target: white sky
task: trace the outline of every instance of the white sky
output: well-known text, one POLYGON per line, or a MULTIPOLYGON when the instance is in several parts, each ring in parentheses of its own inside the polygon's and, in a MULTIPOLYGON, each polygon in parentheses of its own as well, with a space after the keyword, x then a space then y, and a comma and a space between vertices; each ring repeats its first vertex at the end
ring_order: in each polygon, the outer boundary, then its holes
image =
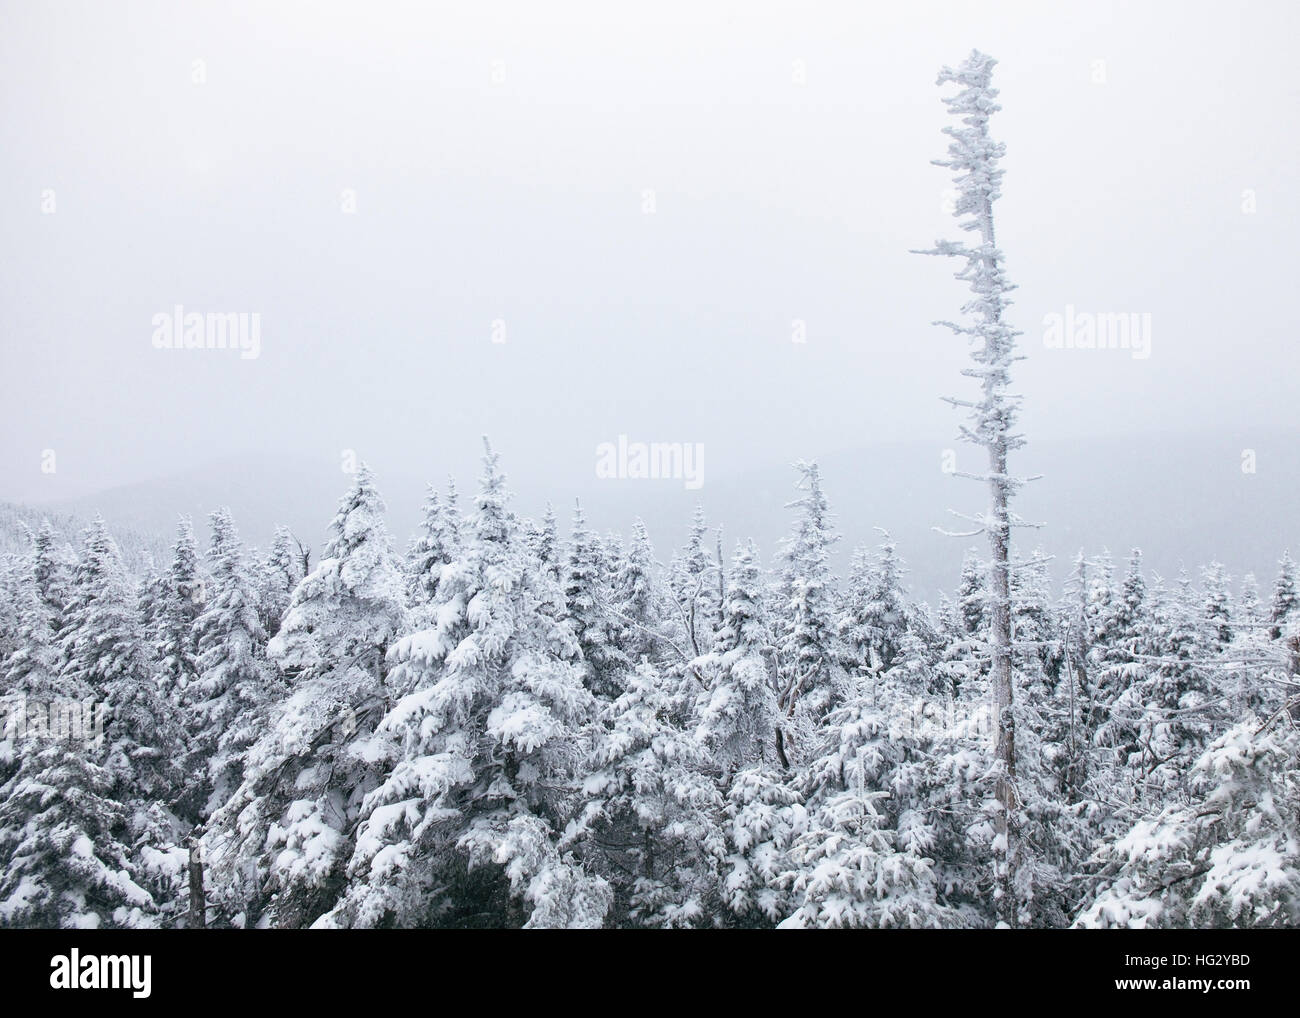
POLYGON ((1295 414, 1298 87, 1293 58, 1300 20, 1296 3, 974 3, 332 4, 8 3, 0 6, 0 455, 5 497, 36 498, 158 476, 243 452, 334 460, 349 447, 377 464, 468 480, 485 431, 513 463, 554 472, 558 503, 572 487, 564 472, 622 433, 641 440, 705 442, 711 476, 897 438, 948 443, 958 419, 937 397, 962 390, 963 344, 929 321, 954 316, 966 295, 947 262, 907 253, 957 231, 942 209, 945 116, 934 74, 976 46, 998 58, 996 135, 1009 146, 999 228, 1028 358, 1016 373, 1032 438, 1292 428, 1295 414), (260 312, 262 356, 153 349, 150 318, 178 303, 191 310, 260 312), (1043 349, 1041 318, 1070 304, 1087 311, 1152 313, 1152 356, 1043 349), (40 473, 43 449, 56 450, 57 476, 40 473), (807 321, 807 344, 791 343, 791 320, 807 321), (356 191, 357 214, 339 211, 344 188, 356 191), (506 321, 507 342, 491 343, 492 320, 506 321), (642 190, 654 189, 656 213, 642 214, 642 190), (57 212, 42 214, 44 190, 55 191, 57 212), (194 60, 204 61, 206 84, 191 82, 194 60), (1244 191, 1255 191, 1257 212, 1242 213, 1244 191))

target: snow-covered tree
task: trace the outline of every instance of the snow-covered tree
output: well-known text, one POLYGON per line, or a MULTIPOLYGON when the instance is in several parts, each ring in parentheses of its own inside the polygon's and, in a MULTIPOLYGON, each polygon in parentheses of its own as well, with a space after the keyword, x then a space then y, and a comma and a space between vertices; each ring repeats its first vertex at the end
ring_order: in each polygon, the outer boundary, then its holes
POLYGON ((1259 927, 1288 928, 1300 922, 1300 736, 1294 726, 1274 725, 1261 733, 1256 718, 1238 724, 1213 742, 1196 761, 1191 776, 1192 798, 1171 803, 1153 815, 1137 820, 1124 835, 1102 846, 1097 855, 1102 887, 1077 918, 1078 927, 1259 927))
POLYGON ((320 563, 298 584, 278 635, 268 643, 267 654, 290 685, 290 694, 273 712, 263 733, 244 755, 244 782, 210 821, 206 837, 214 884, 231 896, 225 907, 248 920, 274 926, 306 926, 335 905, 352 845, 351 833, 364 799, 380 779, 374 760, 352 750, 357 738, 368 732, 387 705, 384 657, 405 624, 404 580, 383 519, 384 505, 368 469, 362 465, 338 507, 320 563))
POLYGON ((47 732, 25 737, 19 770, 0 788, 0 927, 130 928, 166 925, 180 883, 184 853, 168 840, 169 830, 164 816, 124 794, 120 776, 82 742, 47 732))
POLYGON ((902 584, 903 565, 896 552, 896 545, 886 533, 873 559, 864 548, 855 551, 844 610, 840 623, 840 633, 849 652, 849 659, 860 680, 893 668, 907 632, 908 606, 902 584))
POLYGON ((1186 600, 1160 591, 1147 639, 1140 648, 1150 654, 1132 696, 1116 704, 1117 711, 1129 710, 1130 723, 1136 729, 1135 754, 1129 764, 1136 769, 1135 777, 1145 782, 1150 794, 1172 799, 1175 792, 1186 789, 1186 776, 1209 740, 1216 715, 1210 712, 1212 693, 1209 677, 1201 661, 1203 650, 1186 600))
POLYGON ((708 526, 702 505, 697 505, 692 520, 688 542, 684 550, 674 555, 669 572, 669 590, 692 654, 697 655, 707 652, 712 645, 715 625, 719 616, 719 607, 716 596, 719 564, 709 554, 707 538, 708 526))
POLYGON ((258 576, 259 616, 263 628, 269 637, 278 633, 283 617, 291 602, 294 591, 305 575, 303 553, 301 546, 287 527, 277 526, 269 551, 258 576))
POLYGON ((431 484, 428 488, 420 531, 413 539, 407 553, 406 568, 408 596, 412 607, 417 608, 432 602, 435 598, 443 567, 454 560, 458 549, 461 527, 457 494, 454 481, 449 480, 445 502, 431 484))
POLYGON ((799 475, 797 486, 804 494, 786 507, 797 510, 795 530, 783 543, 781 554, 782 567, 774 625, 780 654, 780 688, 778 701, 782 711, 795 719, 801 729, 795 743, 809 743, 816 725, 847 698, 851 682, 843 667, 845 656, 838 634, 838 608, 829 559, 831 547, 839 537, 833 532, 829 506, 822 489, 818 465, 801 461, 795 465, 799 475))
POLYGON ((1271 624, 1270 635, 1274 641, 1281 638, 1300 600, 1300 596, 1297 592, 1295 563, 1286 550, 1279 563, 1277 576, 1270 604, 1269 620, 1271 624))
POLYGON ((1237 602, 1238 613, 1236 621, 1243 629, 1249 629, 1259 624, 1261 616, 1261 605, 1258 581, 1251 571, 1242 576, 1240 597, 1237 602))
POLYGON ((806 828, 794 841, 790 851, 791 870, 784 879, 793 894, 794 912, 781 923, 782 927, 895 928, 961 926, 961 915, 941 901, 941 887, 932 856, 936 838, 927 815, 915 809, 913 781, 923 753, 901 719, 892 722, 863 695, 829 714, 820 745, 804 777, 808 816, 806 828))
POLYGON ((674 723, 669 690, 653 664, 639 664, 621 695, 604 710, 605 729, 596 742, 588 776, 583 785, 584 807, 565 839, 585 844, 584 856, 615 888, 615 914, 632 924, 665 927, 712 926, 719 920, 719 875, 726 846, 719 823, 723 799, 710 776, 711 766, 704 743, 674 723))
POLYGON ((346 893, 320 924, 339 926, 507 925, 531 920, 533 925, 572 920, 590 924, 602 901, 608 906, 607 886, 557 845, 557 836, 571 816, 576 781, 585 765, 596 702, 583 685, 577 641, 568 626, 547 612, 555 597, 511 510, 497 455, 488 447, 473 513, 467 518, 459 558, 444 569, 428 627, 403 637, 389 653, 391 687, 402 694, 369 737, 360 736, 350 752, 383 765, 383 777, 359 804, 355 849, 348 864, 346 893), (589 905, 576 917, 559 907, 555 894, 580 895, 589 905), (521 915, 512 903, 521 899, 532 910, 521 915))
POLYGON ((155 649, 159 662, 161 686, 165 694, 178 702, 184 691, 196 674, 194 622, 202 611, 206 601, 206 579, 201 570, 191 520, 183 516, 178 525, 172 562, 161 590, 162 601, 156 605, 159 641, 155 649))
POLYGON ((134 593, 116 544, 102 518, 97 516, 85 533, 62 642, 62 674, 65 680, 106 703, 110 711, 107 726, 108 767, 124 785, 123 794, 129 798, 168 801, 178 787, 176 763, 172 755, 180 743, 181 733, 175 705, 163 697, 154 678, 154 663, 141 636, 141 624, 134 593))
MULTIPOLYGON (((950 138, 949 159, 934 162, 953 171, 958 194, 953 213, 963 230, 977 234, 977 243, 938 241, 931 254, 960 258, 963 264, 956 276, 967 283, 974 297, 961 310, 970 317, 967 324, 946 322, 953 332, 972 341, 972 365, 962 372, 980 382, 979 399, 951 399, 953 405, 968 410, 968 424, 962 426, 961 437, 985 449, 988 457, 988 472, 974 476, 989 486, 989 511, 976 521, 988 538, 991 552, 988 605, 992 662, 991 677, 996 713, 995 759, 1002 771, 996 796, 1003 806, 994 853, 1003 878, 1009 882, 1015 853, 1008 840, 1014 826, 1009 815, 1016 809, 1010 574, 1011 528, 1021 522, 1008 506, 1023 481, 1009 472, 1008 455, 1025 443, 1014 430, 1021 397, 1010 392, 1010 369, 1016 359, 1016 332, 1004 319, 1013 285, 1005 277, 994 233, 993 204, 1000 196, 1003 171, 998 167, 1006 146, 991 139, 988 128, 990 116, 1000 110, 991 81, 995 60, 975 50, 957 69, 942 68, 937 83, 960 85, 960 92, 942 101, 963 126, 943 129, 950 138)), ((1009 900, 999 906, 1010 910, 1009 900)))
POLYGON ((26 648, 17 665, 24 695, 48 711, 47 724, 24 727, 18 765, 0 791, 0 926, 141 927, 165 924, 180 878, 182 852, 175 847, 176 822, 164 805, 177 782, 168 755, 178 743, 178 730, 156 690, 139 627, 134 598, 117 547, 98 516, 87 531, 65 621, 61 673, 55 678, 50 617, 33 578, 25 616, 26 648), (55 710, 75 710, 70 723, 54 724, 55 710))
POLYGON ((695 736, 709 751, 723 801, 721 820, 727 854, 722 863, 722 898, 732 923, 740 925, 771 925, 787 916, 791 908, 789 890, 781 881, 790 868, 788 850, 805 828, 806 815, 789 771, 787 717, 778 709, 775 649, 766 615, 764 581, 757 550, 752 541, 737 546, 728 575, 723 618, 712 653, 695 661, 709 688, 699 695, 695 736))
POLYGON ((786 767, 780 716, 776 695, 772 638, 765 615, 762 574, 756 549, 751 541, 735 550, 724 608, 723 624, 717 635, 713 652, 697 661, 701 672, 709 679, 709 689, 701 698, 696 736, 708 747, 727 785, 737 770, 754 765, 770 767, 786 767))
POLYGON ((644 523, 639 518, 633 523, 631 540, 618 559, 613 583, 609 622, 613 644, 621 649, 630 665, 634 665, 645 659, 657 661, 664 656, 668 641, 666 621, 669 617, 665 607, 665 599, 656 570, 653 548, 644 523))
POLYGON ((210 514, 211 540, 207 563, 211 581, 206 609, 194 623, 198 675, 187 690, 192 738, 191 751, 201 768, 199 786, 210 796, 204 814, 223 804, 242 781, 243 759, 248 747, 260 736, 271 701, 282 692, 278 677, 265 659, 265 633, 259 620, 257 590, 244 562, 244 554, 230 511, 224 508, 210 514))
POLYGON ((1095 634, 1095 653, 1091 671, 1095 679, 1090 698, 1095 742, 1116 748, 1122 760, 1131 751, 1122 732, 1131 732, 1130 706, 1116 707, 1134 685, 1141 682, 1146 666, 1143 658, 1156 652, 1148 610, 1145 579, 1142 574, 1140 549, 1133 549, 1127 576, 1118 594, 1108 596, 1102 625, 1095 634))
POLYGON ((72 574, 75 567, 75 558, 55 536, 50 523, 46 518, 33 539, 33 575, 36 586, 37 595, 49 613, 52 638, 57 641, 61 636, 64 623, 64 614, 71 596, 72 574))
POLYGON ((548 502, 541 522, 530 535, 530 546, 534 555, 538 560, 544 574, 558 586, 562 586, 563 570, 563 558, 558 529, 558 521, 552 504, 548 502))
POLYGON ((616 630, 608 606, 612 600, 607 567, 599 539, 587 528, 582 510, 579 504, 575 509, 572 531, 564 573, 565 618, 578 640, 583 660, 586 686, 597 695, 610 700, 620 693, 629 662, 624 651, 615 641, 616 630))
MULTIPOLYGON (((19 587, 17 609, 18 647, 2 665, 3 679, 0 689, 3 693, 45 699, 66 694, 60 691, 60 658, 53 625, 53 611, 41 594, 38 578, 34 575, 19 587)), ((89 688, 75 686, 66 691, 89 695, 89 688)))
POLYGON ((1220 652, 1231 643, 1235 635, 1232 623, 1232 609, 1229 578, 1223 564, 1214 562, 1202 569, 1203 611, 1203 639, 1206 646, 1220 652))

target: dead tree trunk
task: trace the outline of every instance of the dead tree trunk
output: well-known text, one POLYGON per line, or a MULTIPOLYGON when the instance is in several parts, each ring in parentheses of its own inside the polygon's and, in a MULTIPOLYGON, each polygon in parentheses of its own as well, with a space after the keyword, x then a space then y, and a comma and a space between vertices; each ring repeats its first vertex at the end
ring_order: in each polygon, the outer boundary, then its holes
POLYGON ((1012 432, 1020 398, 1009 391, 1011 365, 1017 359, 1014 330, 1005 323, 1003 314, 1012 285, 1003 275, 994 233, 993 203, 1000 195, 1002 145, 990 139, 988 118, 1000 109, 990 80, 995 61, 976 51, 957 69, 942 68, 938 84, 954 83, 962 87, 958 94, 943 101, 963 125, 944 129, 951 140, 948 159, 934 162, 956 171, 957 198, 953 210, 963 229, 976 234, 979 243, 940 242, 927 253, 962 258, 966 264, 956 277, 966 282, 975 297, 962 308, 973 319, 966 324, 943 322, 958 334, 975 341, 971 353, 974 364, 962 373, 981 382, 979 400, 949 399, 949 403, 967 410, 969 424, 961 428, 962 438, 987 450, 988 474, 964 474, 986 482, 990 493, 989 510, 975 522, 988 538, 991 555, 989 578, 991 671, 995 731, 994 746, 995 790, 994 894, 999 921, 1015 925, 1017 909, 1012 892, 1017 855, 1015 813, 1017 807, 1010 581, 1010 531, 1020 523, 1009 510, 1010 497, 1024 481, 1007 474, 1008 452, 1023 445, 1023 438, 1012 432))
POLYGON ((188 929, 204 928, 206 924, 206 906, 204 886, 204 873, 199 840, 195 837, 191 837, 189 845, 188 880, 189 886, 188 929))

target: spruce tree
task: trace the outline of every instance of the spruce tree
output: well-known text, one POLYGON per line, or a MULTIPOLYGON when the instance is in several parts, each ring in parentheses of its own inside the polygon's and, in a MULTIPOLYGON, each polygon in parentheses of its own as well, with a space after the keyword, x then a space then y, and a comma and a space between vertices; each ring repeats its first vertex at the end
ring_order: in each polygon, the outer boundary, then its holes
POLYGON ((405 625, 404 582, 383 518, 384 504, 369 471, 363 464, 335 514, 321 561, 296 587, 278 634, 267 646, 267 654, 291 689, 243 758, 244 782, 209 822, 206 836, 213 882, 230 899, 223 903, 229 912, 266 926, 307 926, 335 905, 343 886, 344 868, 352 850, 352 831, 366 796, 380 779, 374 759, 351 748, 367 736, 387 705, 389 692, 385 682, 385 655, 405 625))
POLYGON ((457 492, 453 481, 449 481, 446 501, 442 499, 436 489, 430 484, 424 506, 421 528, 408 550, 406 564, 407 588, 410 603, 414 609, 431 603, 435 598, 443 567, 454 561, 460 538, 460 523, 457 492))
POLYGON ((642 663, 629 678, 624 692, 602 712, 607 729, 598 737, 583 788, 585 805, 568 837, 586 842, 585 858, 615 888, 615 914, 634 925, 674 928, 715 925, 720 913, 720 871, 726 847, 719 822, 723 799, 710 777, 711 765, 704 743, 674 723, 669 687, 652 664, 642 663))
POLYGON ((663 657, 667 644, 665 598, 656 570, 653 548, 644 523, 638 517, 633 524, 631 541, 619 557, 612 587, 612 601, 609 620, 612 644, 622 651, 630 665, 635 665, 644 660, 658 661, 663 657))
POLYGON ((779 590, 779 606, 774 625, 780 652, 781 684, 778 701, 782 710, 799 724, 798 752, 802 753, 822 719, 844 701, 850 690, 850 679, 843 669, 844 653, 838 637, 838 608, 829 559, 830 549, 838 538, 832 528, 829 506, 821 487, 820 473, 816 463, 796 463, 802 497, 786 506, 797 510, 795 531, 784 543, 781 554, 783 564, 779 590))
POLYGON ((177 824, 165 805, 179 781, 171 760, 180 743, 173 715, 157 693, 130 584, 116 545, 98 516, 86 533, 65 621, 60 675, 53 676, 52 631, 47 610, 33 583, 25 623, 28 656, 21 666, 24 687, 34 699, 80 701, 97 714, 83 715, 80 733, 51 725, 26 733, 18 766, 0 792, 0 925, 90 928, 149 927, 165 923, 180 880, 182 852, 176 847, 177 824), (101 704, 109 709, 101 730, 97 711, 101 704))
POLYGON ((710 556, 707 545, 708 526, 702 505, 697 505, 692 520, 688 542, 684 550, 673 557, 669 578, 669 589, 677 608, 678 617, 693 655, 697 656, 707 652, 712 645, 714 634, 713 629, 719 614, 716 599, 717 573, 720 565, 710 556))
POLYGON ((615 642, 616 631, 608 607, 612 597, 600 540, 587 528, 581 506, 577 504, 564 574, 565 619, 576 635, 584 664, 584 682, 595 695, 608 699, 616 698, 623 686, 624 676, 629 666, 626 654, 615 642))
POLYGON ((242 781, 244 755, 260 734, 272 701, 283 691, 277 677, 265 658, 265 633, 259 620, 257 595, 230 512, 225 507, 210 514, 211 542, 207 557, 211 583, 207 605, 195 624, 198 675, 187 691, 196 775, 207 799, 205 814, 222 805, 242 781))
POLYGON ((1280 640, 1287 627, 1300 598, 1297 593, 1295 564, 1288 552, 1284 552, 1279 564, 1278 572, 1270 604, 1269 620, 1271 624, 1269 632, 1272 640, 1280 640))
POLYGON ((794 912, 780 924, 786 928, 911 928, 961 925, 960 915, 941 901, 941 885, 931 856, 935 835, 926 814, 916 812, 912 773, 926 754, 900 718, 893 722, 861 694, 829 715, 817 750, 803 778, 808 815, 806 828, 794 841, 790 850, 791 871, 784 878, 793 896, 794 912))
POLYGON ((1214 562, 1202 569, 1203 607, 1203 623, 1206 646, 1220 652, 1232 642, 1235 634, 1232 622, 1232 609, 1229 578, 1222 563, 1214 562))
POLYGON ((162 591, 163 598, 158 610, 159 641, 155 649, 159 660, 161 685, 164 693, 178 702, 185 690, 196 674, 194 622, 202 611, 206 601, 206 577, 202 574, 191 522, 188 517, 182 517, 178 525, 172 560, 162 591))
POLYGON ((67 550, 56 538, 48 518, 42 524, 33 541, 33 571, 37 595, 49 613, 51 632, 55 641, 61 637, 64 624, 64 615, 71 595, 72 573, 75 557, 68 554, 67 550))
POLYGON ((783 740, 772 663, 772 640, 763 605, 762 576, 756 549, 752 542, 738 547, 733 558, 722 626, 717 636, 713 653, 700 659, 701 669, 709 678, 709 690, 702 698, 696 735, 709 748, 727 785, 737 770, 756 765, 772 768, 785 766, 783 740))
POLYGON ((556 843, 574 808, 572 784, 585 765, 596 703, 583 685, 577 641, 568 626, 547 612, 556 594, 524 539, 520 522, 511 510, 497 455, 487 446, 480 485, 457 560, 444 570, 430 617, 432 625, 401 638, 389 652, 391 686, 402 693, 360 752, 382 765, 384 775, 361 803, 346 892, 320 925, 344 926, 507 925, 591 924, 608 906, 607 887, 556 843), (578 914, 563 908, 557 894, 587 903, 578 914))
POLYGON ((179 785, 175 755, 183 743, 176 703, 161 696, 155 676, 155 664, 141 635, 141 624, 134 593, 116 544, 101 516, 96 517, 86 532, 62 642, 62 674, 67 682, 90 689, 91 695, 109 705, 107 729, 108 766, 123 784, 122 792, 130 799, 170 801, 179 785))
POLYGON ((287 527, 277 526, 267 558, 262 565, 258 579, 259 615, 262 626, 269 638, 278 633, 285 613, 291 603, 294 591, 304 576, 302 551, 296 539, 287 527))
POLYGON ((1195 761, 1190 770, 1190 793, 1141 818, 1099 850, 1100 888, 1077 917, 1076 926, 1088 928, 1289 928, 1300 922, 1300 797, 1296 793, 1299 780, 1300 738, 1294 725, 1276 724, 1262 730, 1253 718, 1235 726, 1213 741, 1195 761))

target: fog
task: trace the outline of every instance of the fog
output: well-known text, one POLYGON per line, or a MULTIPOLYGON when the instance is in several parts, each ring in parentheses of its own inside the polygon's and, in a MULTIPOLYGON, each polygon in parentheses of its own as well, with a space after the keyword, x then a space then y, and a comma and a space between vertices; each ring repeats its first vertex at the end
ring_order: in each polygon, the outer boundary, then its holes
MULTIPOLYGON (((1237 452, 1294 425, 1295 259, 1298 95, 1292 53, 1300 21, 1295 4, 1087 3, 1064 4, 432 4, 4 4, 0 43, 0 272, 2 497, 53 502, 250 457, 342 463, 353 452, 380 472, 469 482, 486 433, 532 500, 562 503, 596 483, 597 445, 619 441, 700 443, 704 450, 702 498, 716 482, 890 442, 914 442, 937 472, 960 417, 938 397, 969 394, 965 344, 931 322, 956 316, 967 295, 947 261, 908 253, 958 233, 946 207, 945 115, 934 75, 976 47, 995 55, 1002 106, 992 130, 1008 146, 997 236, 1019 296, 1010 320, 1025 333, 1016 379, 1028 442, 1148 441, 1156 434, 1205 443, 1204 471, 1235 473, 1237 452), (157 349, 154 320, 179 305, 189 312, 259 315, 257 357, 229 349, 157 349), (1046 316, 1147 314, 1149 350, 1049 348, 1044 342, 1046 316)), ((950 479, 948 504, 970 510, 984 498, 978 487, 950 479)), ((865 540, 874 521, 848 519, 844 529, 865 540)), ((681 481, 617 480, 634 492, 681 481)), ((946 524, 946 503, 934 503, 923 522, 946 524)), ((1045 484, 1069 484, 1038 457, 1045 484)))

